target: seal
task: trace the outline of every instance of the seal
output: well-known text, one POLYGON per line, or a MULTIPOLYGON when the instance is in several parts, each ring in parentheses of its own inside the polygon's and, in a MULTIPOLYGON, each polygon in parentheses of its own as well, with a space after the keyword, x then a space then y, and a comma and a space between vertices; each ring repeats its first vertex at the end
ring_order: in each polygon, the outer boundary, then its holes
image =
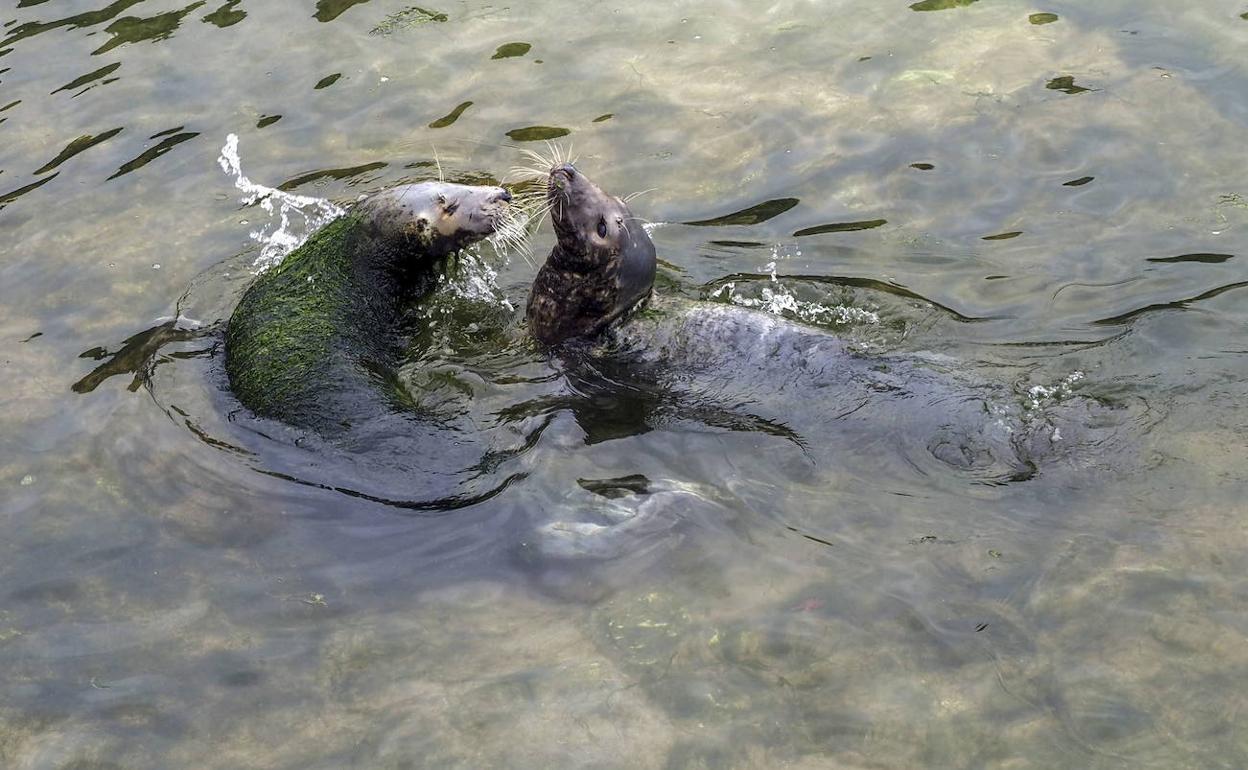
POLYGON ((508 211, 511 194, 501 187, 473 186, 439 182, 427 182, 396 187, 371 196, 317 232, 276 267, 260 275, 246 291, 229 320, 225 338, 225 366, 231 389, 240 402, 257 415, 330 434, 391 406, 402 396, 395 387, 387 388, 401 353, 402 313, 405 301, 419 295, 443 259, 497 231, 508 211))
POLYGON ((540 342, 551 345, 573 338, 590 338, 630 313, 650 297, 655 279, 657 263, 655 246, 624 200, 606 193, 568 162, 554 166, 547 176, 547 198, 557 242, 532 284, 526 312, 530 333, 540 342))
POLYGON ((723 427, 761 431, 789 437, 811 457, 826 451, 845 459, 867 447, 895 440, 902 474, 933 462, 953 467, 985 483, 1003 483, 1031 478, 1041 457, 1059 455, 1105 438, 1086 426, 1097 405, 1090 398, 1041 410, 1028 408, 998 384, 976 380, 956 364, 935 356, 863 354, 835 334, 762 311, 723 303, 652 296, 657 261, 654 244, 621 199, 609 195, 569 164, 559 163, 548 172, 546 195, 558 241, 532 284, 527 316, 532 336, 546 345, 574 342, 561 357, 568 376, 594 382, 604 377, 631 395, 653 393, 654 406, 623 409, 632 419, 647 423, 665 410, 723 427), (647 313, 630 312, 644 303, 647 313))

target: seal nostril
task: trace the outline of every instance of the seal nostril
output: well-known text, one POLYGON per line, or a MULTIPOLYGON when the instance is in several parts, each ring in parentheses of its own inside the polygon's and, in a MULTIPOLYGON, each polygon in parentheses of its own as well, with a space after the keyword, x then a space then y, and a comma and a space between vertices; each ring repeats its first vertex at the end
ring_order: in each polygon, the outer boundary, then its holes
POLYGON ((512 200, 512 194, 507 189, 502 189, 496 196, 496 200, 500 200, 504 202, 510 203, 512 200))
POLYGON ((570 180, 574 179, 576 175, 575 169, 570 163, 565 163, 558 166, 554 169, 554 172, 558 172, 563 174, 570 180))

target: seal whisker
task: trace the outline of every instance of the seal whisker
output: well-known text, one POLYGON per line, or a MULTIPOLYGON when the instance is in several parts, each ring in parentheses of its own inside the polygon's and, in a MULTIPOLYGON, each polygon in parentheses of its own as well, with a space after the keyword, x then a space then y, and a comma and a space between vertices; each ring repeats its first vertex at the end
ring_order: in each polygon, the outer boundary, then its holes
POLYGON ((541 227, 552 208, 549 204, 542 207, 539 211, 534 214, 533 219, 536 220, 533 226, 533 231, 541 227))
POLYGON ((502 215, 498 223, 494 234, 490 240, 497 251, 507 254, 513 252, 517 253, 531 266, 535 266, 532 259, 531 246, 527 237, 527 230, 526 226, 529 220, 528 212, 523 210, 515 211, 508 209, 502 215))
MULTIPOLYGON (((537 168, 546 167, 553 163, 553 155, 548 154, 544 154, 535 149, 527 148, 522 152, 531 159, 537 168)), ((547 149, 549 154, 549 146, 547 149)))
POLYGON ((513 166, 508 173, 509 178, 514 176, 517 180, 532 179, 539 179, 545 177, 548 172, 537 168, 525 166, 513 166))
POLYGON ((437 151, 435 146, 431 144, 431 149, 433 153, 438 173, 438 181, 444 183, 445 181, 444 174, 437 151))
POLYGON ((520 151, 524 156, 536 163, 538 167, 549 166, 550 160, 536 151, 529 148, 524 148, 520 151))
POLYGON ((648 189, 637 191, 624 196, 622 200, 627 203, 636 198, 657 190, 659 188, 648 188, 648 189))
POLYGON ((544 196, 538 197, 539 196, 519 197, 518 196, 513 199, 513 205, 517 210, 522 211, 531 218, 537 216, 538 211, 546 209, 549 205, 544 196))

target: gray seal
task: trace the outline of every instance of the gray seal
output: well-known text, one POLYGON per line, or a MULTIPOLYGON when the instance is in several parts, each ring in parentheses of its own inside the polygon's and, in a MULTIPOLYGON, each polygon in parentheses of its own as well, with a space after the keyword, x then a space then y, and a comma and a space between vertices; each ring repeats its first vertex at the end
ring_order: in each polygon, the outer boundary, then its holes
MULTIPOLYGON (((558 242, 533 283, 528 306, 529 331, 542 343, 580 342, 561 346, 561 360, 581 393, 612 386, 638 403, 613 411, 613 419, 632 419, 631 430, 638 431, 670 414, 727 428, 765 432, 790 437, 806 456, 867 457, 864 449, 894 442, 896 451, 867 461, 896 463, 899 476, 914 471, 938 474, 932 463, 953 467, 986 484, 1024 480, 1037 473, 1037 461, 1106 439, 1106 432, 1087 429, 1088 415, 1099 411, 1094 400, 1071 398, 1043 409, 1026 407, 1007 388, 969 376, 958 363, 927 355, 862 354, 834 334, 768 313, 723 303, 651 296, 657 262, 654 245, 622 200, 607 194, 566 163, 550 170, 546 189, 558 242), (651 404, 640 403, 638 394, 652 394, 651 404), (629 312, 647 302, 646 313, 629 312)), ((599 420, 590 419, 587 438, 599 420)))
POLYGON ((391 385, 402 349, 401 320, 404 303, 424 292, 442 259, 494 233, 507 213, 511 193, 500 187, 425 182, 396 187, 371 196, 317 232, 276 267, 260 275, 246 291, 230 319, 225 338, 226 369, 232 391, 254 414, 328 434, 388 409, 402 398, 391 385))
POLYGON ((566 162, 551 169, 547 178, 547 195, 557 242, 532 284, 526 312, 530 333, 543 344, 555 344, 571 338, 591 338, 649 299, 653 286, 657 263, 655 246, 624 200, 608 194, 566 162))

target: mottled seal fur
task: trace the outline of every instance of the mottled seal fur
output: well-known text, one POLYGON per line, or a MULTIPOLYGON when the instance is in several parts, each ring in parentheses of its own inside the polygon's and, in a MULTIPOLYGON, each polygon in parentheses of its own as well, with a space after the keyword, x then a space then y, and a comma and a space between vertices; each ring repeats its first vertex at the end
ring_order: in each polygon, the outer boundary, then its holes
POLYGON ((547 195, 557 242, 533 282, 526 313, 531 334, 542 343, 553 344, 572 338, 592 337, 650 297, 656 273, 656 251, 650 237, 622 199, 607 194, 569 163, 554 166, 547 178, 547 195))

